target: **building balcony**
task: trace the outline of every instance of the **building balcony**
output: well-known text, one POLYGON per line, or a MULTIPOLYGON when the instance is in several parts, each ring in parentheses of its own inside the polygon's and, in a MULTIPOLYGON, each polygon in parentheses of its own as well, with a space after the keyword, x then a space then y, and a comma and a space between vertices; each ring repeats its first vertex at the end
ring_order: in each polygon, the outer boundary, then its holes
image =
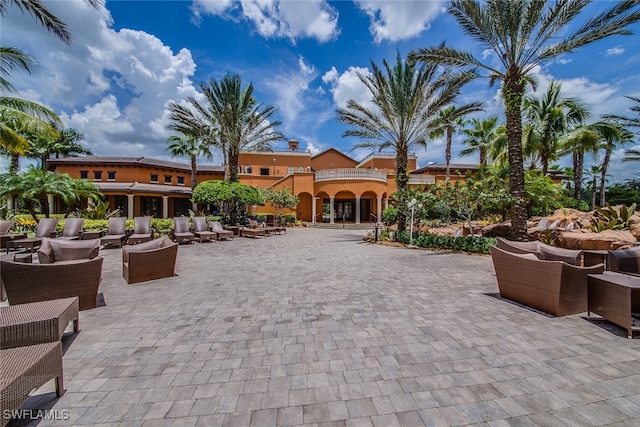
POLYGON ((349 180, 370 180, 383 182, 387 183, 387 175, 385 171, 374 170, 370 169, 359 169, 346 168, 342 169, 332 169, 319 171, 315 173, 315 182, 349 180))
POLYGON ((409 179, 408 184, 411 185, 426 185, 435 184, 435 176, 431 175, 421 175, 416 174, 414 175, 409 175, 409 179))

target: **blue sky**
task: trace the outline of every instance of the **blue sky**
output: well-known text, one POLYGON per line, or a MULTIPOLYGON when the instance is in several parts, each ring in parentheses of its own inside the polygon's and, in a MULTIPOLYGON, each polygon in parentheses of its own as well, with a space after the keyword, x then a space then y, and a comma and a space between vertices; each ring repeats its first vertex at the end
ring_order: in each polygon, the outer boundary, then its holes
MULTIPOLYGON (((11 78, 23 97, 43 103, 59 113, 65 125, 83 132, 86 144, 98 155, 143 156, 169 159, 166 148, 167 103, 198 95, 198 84, 211 78, 219 79, 227 73, 240 73, 244 84, 253 83, 258 102, 277 106, 284 136, 300 141, 301 148, 318 152, 334 146, 358 160, 369 152, 350 149, 359 140, 341 137, 346 128, 336 121, 335 108, 344 106, 349 98, 368 103, 368 95, 356 74, 369 72, 371 60, 380 66, 383 60, 393 61, 397 50, 404 58, 411 49, 438 44, 445 40, 448 44, 474 50, 477 56, 491 55, 480 51, 466 38, 445 10, 445 1, 341 1, 337 2, 286 0, 107 1, 104 10, 97 11, 81 0, 44 1, 47 6, 69 26, 75 41, 69 48, 14 8, 2 19, 2 45, 22 47, 40 62, 34 74, 16 74, 11 78)), ((564 96, 578 97, 593 110, 593 119, 604 113, 625 114, 632 103, 623 96, 640 96, 640 35, 608 38, 536 69, 540 96, 553 79, 562 82, 564 96)), ((478 80, 465 89, 459 102, 484 101, 486 110, 478 116, 496 115, 503 119, 499 86, 489 87, 486 80, 478 80)), ((444 161, 444 142, 441 138, 416 151, 419 166, 444 161)), ((637 163, 621 163, 622 149, 613 155, 610 181, 623 181, 639 171, 637 163)), ((476 163, 477 157, 456 157, 463 147, 460 135, 454 138, 453 162, 476 163)), ((609 2, 599 1, 589 7, 596 10, 609 2)), ((217 152, 212 164, 221 163, 221 155, 217 152)), ((587 163, 600 162, 598 156, 588 158, 587 163)), ((569 165, 569 159, 562 159, 561 165, 569 165)))

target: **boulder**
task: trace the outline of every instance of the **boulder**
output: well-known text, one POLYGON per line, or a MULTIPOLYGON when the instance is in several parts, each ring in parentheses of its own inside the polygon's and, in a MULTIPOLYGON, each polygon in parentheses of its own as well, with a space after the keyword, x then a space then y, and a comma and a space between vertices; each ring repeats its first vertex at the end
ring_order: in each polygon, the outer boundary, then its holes
POLYGON ((636 213, 629 220, 629 228, 631 233, 636 239, 640 241, 640 214, 636 213))
POLYGON ((501 223, 489 225, 482 228, 481 233, 483 237, 508 237, 510 233, 511 227, 511 221, 506 221, 501 223))
POLYGON ((628 247, 634 244, 637 240, 629 230, 606 230, 599 233, 595 233, 584 230, 578 230, 574 231, 561 232, 556 241, 556 245, 563 248, 570 249, 597 250, 610 250, 628 247))

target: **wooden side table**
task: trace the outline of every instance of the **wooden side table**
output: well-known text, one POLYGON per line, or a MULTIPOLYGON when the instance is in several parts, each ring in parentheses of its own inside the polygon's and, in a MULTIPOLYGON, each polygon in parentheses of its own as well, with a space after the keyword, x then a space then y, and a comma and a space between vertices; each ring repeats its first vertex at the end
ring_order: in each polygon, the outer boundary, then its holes
POLYGON ((609 270, 608 255, 608 250, 583 250, 583 263, 585 267, 593 266, 601 263, 605 264, 605 270, 609 270))
POLYGON ((587 314, 590 319, 591 312, 595 313, 612 322, 626 329, 628 338, 632 338, 633 331, 640 331, 640 326, 633 326, 632 313, 640 313, 640 278, 635 276, 628 275, 615 272, 605 272, 602 274, 592 274, 588 275, 588 308, 587 314))

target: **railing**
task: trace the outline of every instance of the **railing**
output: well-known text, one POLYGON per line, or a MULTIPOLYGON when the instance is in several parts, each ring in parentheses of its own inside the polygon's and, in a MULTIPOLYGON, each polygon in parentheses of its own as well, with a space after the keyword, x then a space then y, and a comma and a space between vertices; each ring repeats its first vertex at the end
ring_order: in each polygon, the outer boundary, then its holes
POLYGON ((409 175, 409 179, 408 184, 423 185, 431 184, 435 184, 435 176, 431 175, 409 175))
POLYGON ((332 169, 319 171, 315 173, 315 182, 335 180, 373 180, 387 183, 387 173, 383 171, 367 169, 356 169, 346 168, 344 169, 332 169))

